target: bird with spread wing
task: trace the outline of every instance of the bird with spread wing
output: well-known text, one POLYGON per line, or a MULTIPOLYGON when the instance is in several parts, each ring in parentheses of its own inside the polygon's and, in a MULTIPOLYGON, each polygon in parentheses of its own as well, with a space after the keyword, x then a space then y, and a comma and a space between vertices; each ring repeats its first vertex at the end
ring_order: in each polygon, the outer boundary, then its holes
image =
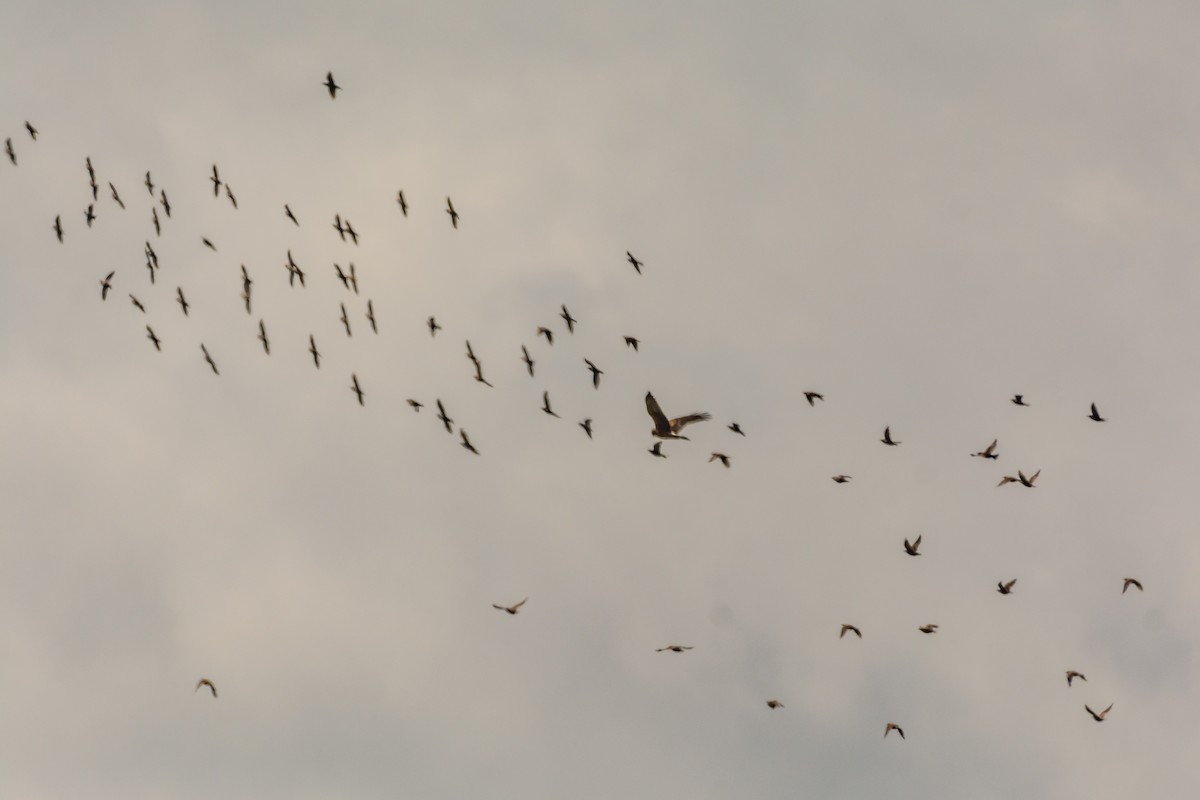
POLYGON ((651 432, 654 436, 664 439, 689 439, 679 434, 682 429, 689 424, 710 419, 711 415, 707 413, 695 413, 668 420, 652 393, 648 392, 645 398, 646 408, 654 423, 654 427, 651 432))

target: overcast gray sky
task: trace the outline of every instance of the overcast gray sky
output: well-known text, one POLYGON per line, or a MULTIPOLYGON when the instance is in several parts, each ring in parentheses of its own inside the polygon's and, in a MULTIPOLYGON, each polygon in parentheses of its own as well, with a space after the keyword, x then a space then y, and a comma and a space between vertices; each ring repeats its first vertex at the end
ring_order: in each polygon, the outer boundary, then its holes
POLYGON ((1182 797, 1195 788, 1200 545, 1195 536, 1198 251, 1200 9, 1171 3, 694 3, 60 3, 6 2, 0 34, 0 138, 11 137, 18 164, 0 158, 0 796, 17 798, 784 797, 1059 798, 1182 797), (712 412, 652 459, 648 389, 670 414, 712 412), (155 236, 145 170, 173 205, 155 236), (346 292, 332 269, 354 261, 361 294, 346 292), (89 230, 87 156, 102 187, 89 230), (307 289, 288 287, 287 251, 307 272, 307 289), (360 246, 340 241, 333 215, 352 219, 360 246), (212 197, 214 162, 239 203, 212 197), (242 308, 240 266, 254 279, 252 315, 242 308), (154 286, 143 263, 147 240, 161 259, 154 286), (451 437, 433 415, 439 397, 456 423, 451 437), (493 389, 473 381, 468 338, 493 389), (1034 490, 997 481, 1041 470, 1034 490), (218 686, 219 699, 191 691, 202 676, 218 686), (572 336, 557 315, 563 303, 580 322, 572 336), (332 101, 321 84, 330 69, 343 90, 332 101), (999 460, 969 458, 997 437, 999 460), (906 557, 901 542, 920 535, 922 556, 906 557), (324 357, 318 371, 306 351, 311 333, 324 357), (837 639, 843 622, 861 627, 864 638, 837 639), (462 218, 454 231, 443 208, 449 195, 462 218), (272 341, 268 357, 256 339, 261 318, 272 341), (537 362, 532 380, 519 357, 524 344, 537 362), (113 291, 101 302, 99 280, 114 269, 113 291), (516 617, 491 608, 530 598, 516 617), (605 370, 595 390, 583 358, 605 370), (539 411, 546 390, 561 420, 539 411), (482 455, 459 447, 461 425, 482 455), (1098 725, 1083 708, 1114 710, 1098 725), (1126 575, 1146 586, 1121 595, 1126 575))

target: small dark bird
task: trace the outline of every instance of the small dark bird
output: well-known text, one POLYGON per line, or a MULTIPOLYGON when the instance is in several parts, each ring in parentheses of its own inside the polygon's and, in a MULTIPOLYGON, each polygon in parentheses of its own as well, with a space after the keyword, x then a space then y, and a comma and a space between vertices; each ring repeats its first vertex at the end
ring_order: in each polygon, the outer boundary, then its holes
POLYGON ((354 245, 358 246, 358 235, 348 219, 347 218, 344 222, 346 234, 350 236, 354 245))
POLYGON ((837 483, 842 484, 848 482, 852 477, 844 474, 840 474, 832 477, 832 480, 837 483))
POLYGON ((15 153, 13 147, 11 138, 6 138, 6 152, 12 164, 15 165, 17 164, 15 153))
POLYGON ((177 287, 177 301, 180 305, 185 316, 189 316, 189 309, 190 305, 186 300, 182 291, 181 287, 177 287))
POLYGON ((460 428, 461 446, 468 450, 474 454, 479 455, 479 453, 475 447, 471 443, 464 428, 460 428))
POLYGON ((38 131, 29 121, 25 121, 24 125, 30 136, 32 140, 36 141, 37 139, 38 131))
POLYGON ((1071 687, 1073 678, 1078 678, 1086 682, 1087 680, 1083 674, 1073 670, 1066 670, 1066 679, 1069 687, 1071 687))
POLYGON ((411 406, 416 413, 419 413, 421 408, 423 407, 423 404, 411 398, 406 400, 407 404, 411 406))
POLYGON ((628 336, 624 336, 624 340, 626 345, 633 348, 637 352, 641 341, 633 337, 628 336))
POLYGON ((1007 582, 998 582, 998 587, 997 591, 1002 594, 1007 595, 1012 593, 1013 586, 1015 585, 1017 579, 1013 579, 1007 582))
POLYGON ((512 606, 504 606, 496 604, 493 604, 493 608, 504 611, 511 615, 516 615, 521 607, 527 602, 528 598, 526 598, 512 606))
POLYGON ((217 165, 213 164, 212 171, 212 175, 210 178, 213 184, 214 197, 219 197, 219 189, 222 184, 218 172, 217 165))
POLYGON ((475 368, 475 373, 474 377, 476 381, 482 383, 490 388, 494 388, 493 384, 492 384, 483 377, 481 363, 477 361, 474 362, 475 368))
POLYGON ((111 288, 111 280, 115 274, 115 270, 109 273, 100 283, 102 292, 102 301, 106 300, 108 292, 111 288))
POLYGON ((911 556, 919 556, 920 554, 918 550, 921 543, 922 536, 919 535, 911 544, 906 538, 904 541, 904 549, 907 554, 911 556))
POLYGON ((526 347, 522 345, 523 361, 526 365, 530 377, 534 377, 534 362, 531 358, 526 347))
POLYGON ((638 260, 628 251, 626 252, 627 260, 635 269, 640 276, 641 272, 641 268, 644 263, 638 260))
POLYGON ((94 202, 98 202, 98 191, 99 187, 93 178, 90 182, 90 186, 92 193, 94 202))
POLYGON ((154 196, 154 190, 155 186, 151 178, 151 174, 148 170, 145 175, 144 185, 147 187, 149 194, 152 199, 154 196))
POLYGON ((149 269, 150 279, 152 286, 155 282, 155 273, 157 268, 154 261, 151 257, 147 256, 146 267, 149 269))
POLYGON ((342 88, 336 84, 332 75, 331 71, 327 73, 327 78, 323 85, 328 89, 329 94, 332 99, 336 99, 336 92, 342 88))
POLYGON ((1100 416, 1095 403, 1091 403, 1091 412, 1089 418, 1095 421, 1100 422, 1107 421, 1100 416))
POLYGON ((678 653, 694 649, 694 646, 667 645, 669 646, 658 648, 657 647, 656 652, 661 652, 668 651, 678 653))
POLYGON ((446 211, 450 216, 453 228, 457 230, 459 215, 454 208, 450 197, 447 197, 447 207, 446 211))
POLYGON ((448 433, 453 433, 452 426, 453 420, 447 416, 445 409, 440 399, 436 399, 436 404, 438 408, 438 418, 444 425, 448 433))
POLYGON ((164 190, 160 190, 160 202, 168 218, 171 218, 171 207, 164 190))
POLYGON ((161 226, 156 207, 152 207, 152 222, 155 230, 156 236, 161 236, 161 226))
POLYGON ((194 690, 194 693, 199 690, 202 686, 206 686, 211 690, 212 696, 214 699, 218 697, 217 690, 214 684, 208 678, 203 678, 198 681, 194 690))
POLYGON ((402 212, 403 216, 407 217, 408 213, 408 205, 405 198, 403 190, 398 190, 397 201, 402 212))
POLYGON ((252 313, 251 306, 251 299, 252 301, 251 292, 247 286, 240 295, 244 302, 245 308, 248 314, 252 313))
POLYGON ((258 339, 262 342, 266 355, 270 355, 269 340, 266 333, 264 321, 260 318, 259 329, 258 339))
POLYGON ((548 391, 544 391, 543 396, 543 405, 542 410, 548 414, 555 417, 559 417, 559 415, 552 410, 550 404, 548 393, 548 391))
POLYGON ((351 288, 356 295, 359 293, 356 274, 355 266, 353 262, 349 262, 348 266, 349 272, 349 279, 351 288))
POLYGON ((810 391, 805 391, 804 395, 810 406, 815 406, 815 400, 824 400, 824 396, 818 392, 810 391))
POLYGON ((921 626, 918 630, 926 634, 931 634, 936 632, 939 626, 938 624, 929 624, 921 626))
POLYGON ((203 343, 201 343, 200 347, 204 355, 206 361, 209 365, 214 373, 214 374, 219 375, 217 367, 203 343))
POLYGON ((289 273, 289 285, 294 286, 295 279, 299 277, 302 288, 305 286, 305 274, 294 261, 290 249, 287 252, 287 260, 285 267, 289 273))
POLYGON ((842 624, 839 636, 839 639, 843 638, 847 632, 853 632, 860 639, 862 638, 862 634, 859 628, 851 624, 842 624))
POLYGON ((136 308, 143 313, 146 313, 146 310, 142 303, 133 295, 129 293, 129 296, 135 308, 136 308))
POLYGON ((885 728, 885 734, 884 738, 886 738, 888 734, 891 730, 896 730, 903 740, 905 738, 905 734, 900 726, 894 723, 888 722, 885 728))
POLYGON ((249 292, 253 282, 249 276, 244 264, 240 265, 240 266, 244 291, 249 292))
POLYGON ((600 375, 604 374, 603 371, 598 369, 590 360, 584 359, 585 363, 592 374, 592 381, 595 389, 598 389, 599 383, 600 375))
POLYGON ((309 351, 312 355, 315 367, 319 369, 320 365, 320 354, 316 347, 314 337, 311 333, 310 336, 310 346, 309 351))
POLYGON ((151 327, 147 324, 146 328, 148 332, 147 338, 151 340, 154 345, 156 350, 161 351, 161 341, 155 334, 151 327))
POLYGON ((776 700, 769 700, 765 702, 767 703, 768 708, 772 709, 783 708, 784 706, 780 701, 776 700))
POLYGON ((94 204, 89 204, 85 212, 85 221, 90 229, 96 217, 94 211, 94 204))
POLYGON ((368 298, 367 307, 366 318, 369 322, 374 333, 378 333, 376 321, 373 311, 373 306, 372 301, 368 298))
POLYGON ((668 420, 652 393, 648 392, 645 398, 646 408, 654 423, 654 427, 651 432, 653 436, 663 439, 685 439, 689 438, 678 434, 682 429, 692 423, 710 419, 711 415, 706 412, 690 414, 668 420))
POLYGON ((155 269, 159 268, 159 260, 156 252, 150 243, 147 240, 145 243, 144 252, 148 260, 152 262, 155 269))
POLYGON ((592 418, 588 418, 577 424, 584 430, 587 435, 589 439, 593 438, 592 431, 592 418))
POLYGON ((553 332, 545 327, 538 327, 535 335, 542 335, 547 339, 548 344, 553 345, 553 332))
POLYGON ((648 451, 654 456, 664 458, 668 457, 661 451, 662 441, 657 441, 648 451))
POLYGON ((89 176, 89 181, 94 187, 95 183, 95 171, 89 156, 85 157, 85 161, 87 169, 89 176))
POLYGON ((296 226, 300 226, 296 217, 295 217, 288 204, 285 204, 284 208, 285 212, 285 216, 291 220, 296 226))
POLYGON ((124 211, 125 205, 121 199, 113 183, 109 182, 108 185, 109 186, 112 198, 124 211))
POLYGON ((1089 706, 1085 705, 1085 709, 1092 717, 1095 721, 1100 722, 1105 720, 1106 716, 1113 707, 1111 703, 1106 709, 1098 713, 1092 710, 1089 706))
POLYGON ((747 436, 746 435, 738 422, 734 421, 736 422, 732 422, 727 426, 729 430, 744 437, 747 436))
POLYGON ((216 252, 216 248, 214 244, 207 238, 202 236, 202 243, 214 252, 216 252))
POLYGON ((227 197, 230 201, 234 208, 237 209, 237 201, 235 196, 232 192, 227 182, 225 184, 225 192, 227 197))
POLYGON ((334 226, 343 242, 345 241, 346 235, 346 230, 342 222, 339 214, 335 214, 335 222, 334 226))
POLYGON ((1140 591, 1144 591, 1143 587, 1140 581, 1134 578, 1124 578, 1124 582, 1122 590, 1123 595, 1131 585, 1140 591))
POLYGON ((58 241, 61 243, 63 242, 63 229, 61 223, 61 215, 57 215, 55 219, 55 223, 53 229, 55 230, 58 241))
POLYGON ((1040 469, 1031 476, 1027 478, 1022 471, 1018 470, 1018 477, 1004 476, 997 486, 999 487, 1011 482, 1018 482, 1022 485, 1028 488, 1035 488, 1034 484, 1037 478, 1040 474, 1040 469))
POLYGON ((726 468, 730 468, 730 460, 728 456, 722 453, 713 452, 709 460, 709 463, 719 460, 726 468))
POLYGON ((569 333, 574 333, 574 326, 577 321, 570 314, 565 305, 562 305, 560 316, 566 321, 569 333))
POLYGON ((997 445, 998 440, 994 440, 988 447, 981 451, 971 454, 974 457, 982 457, 986 459, 998 459, 998 454, 994 452, 997 445))
POLYGON ((1016 405, 1021 406, 1028 406, 1029 404, 1025 402, 1022 394, 1016 394, 1011 398, 1011 402, 1016 405))
POLYGON ((343 272, 339 264, 334 263, 337 278, 342 282, 345 289, 350 290, 349 276, 343 272))
POLYGON ((427 321, 427 326, 430 332, 431 337, 435 337, 437 330, 443 328, 436 321, 434 316, 430 316, 427 321))
POLYGON ((341 315, 340 319, 344 326, 348 337, 352 335, 344 302, 340 304, 341 310, 341 315))
POLYGON ((884 437, 880 441, 886 445, 893 446, 897 446, 903 442, 894 441, 891 437, 890 430, 890 426, 885 428, 884 437))
POLYGON ((364 393, 361 389, 357 380, 356 374, 352 374, 352 384, 351 389, 356 395, 360 406, 364 406, 364 393))

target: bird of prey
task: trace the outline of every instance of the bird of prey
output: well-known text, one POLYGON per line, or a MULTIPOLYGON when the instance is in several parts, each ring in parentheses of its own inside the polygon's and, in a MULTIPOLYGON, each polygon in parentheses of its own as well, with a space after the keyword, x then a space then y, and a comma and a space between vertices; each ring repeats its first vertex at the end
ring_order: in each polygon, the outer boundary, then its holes
POLYGON ((316 347, 314 337, 311 333, 310 336, 310 346, 309 351, 312 355, 315 367, 319 369, 320 363, 319 364, 320 354, 316 347))
POLYGON ((653 446, 648 450, 653 456, 663 458, 667 458, 667 455, 661 452, 662 442, 658 441, 653 444, 653 446))
POLYGON ((627 260, 635 269, 640 276, 641 272, 641 268, 644 263, 635 258, 630 252, 626 250, 627 260))
POLYGON ((160 202, 168 218, 171 218, 171 207, 168 199, 165 193, 165 190, 160 189, 160 202))
POLYGON ((407 217, 408 213, 408 207, 403 190, 398 190, 397 201, 402 212, 403 216, 407 217))
POLYGON ((805 391, 804 395, 810 406, 815 406, 815 400, 823 400, 825 399, 822 394, 814 391, 805 391))
POLYGON ((430 316, 427 321, 427 326, 430 332, 431 337, 435 337, 437 330, 443 328, 436 321, 435 317, 430 316))
POLYGON ((842 484, 848 482, 853 477, 843 474, 837 474, 839 475, 832 476, 832 480, 837 483, 842 484))
POLYGON ((331 71, 329 71, 325 82, 323 84, 327 88, 331 98, 336 100, 336 92, 342 88, 335 82, 331 71))
POLYGON ((636 338, 628 336, 623 336, 626 345, 633 348, 637 353, 640 342, 641 341, 636 338))
POLYGON ((599 383, 600 375, 604 374, 602 370, 598 369, 591 361, 585 358, 584 361, 588 368, 592 374, 592 381, 595 389, 598 389, 599 383))
POLYGON ((266 333, 264 321, 260 318, 259 329, 259 334, 257 338, 262 342, 266 355, 270 355, 269 340, 266 333))
POLYGON ((553 332, 547 328, 543 327, 538 327, 535 335, 542 335, 547 339, 548 344, 553 345, 553 332))
POLYGON ((181 287, 177 287, 177 301, 180 305, 185 316, 189 316, 189 309, 190 305, 187 301, 182 291, 181 287))
POLYGON ((446 211, 450 216, 453 228, 457 229, 458 226, 459 214, 454 208, 450 197, 447 197, 447 207, 446 211))
POLYGON ((893 446, 897 446, 903 442, 896 441, 891 438, 890 429, 890 425, 889 427, 885 427, 884 436, 880 441, 886 445, 893 446))
POLYGON ((146 171, 145 176, 144 184, 147 188, 149 193, 152 199, 154 196, 154 190, 155 186, 152 180, 150 171, 146 171))
POLYGON ((214 374, 219 375, 218 369, 203 343, 201 343, 200 347, 204 355, 206 361, 209 365, 214 373, 214 374))
POLYGON ((922 626, 917 629, 922 632, 928 634, 935 633, 940 625, 936 624, 928 624, 922 626))
POLYGON ((154 345, 157 351, 161 351, 161 341, 155 334, 151 327, 147 324, 146 328, 148 332, 147 338, 151 340, 154 345))
POLYGON ((346 309, 344 303, 340 303, 341 315, 340 319, 344 326, 348 337, 352 336, 346 309))
POLYGON ((141 311, 142 313, 146 313, 146 310, 142 303, 134 295, 128 294, 131 300, 134 307, 141 311))
POLYGON ((1092 403, 1090 411, 1089 418, 1095 421, 1100 422, 1106 421, 1106 419, 1100 416, 1095 403, 1092 403))
POLYGON ((438 408, 438 418, 444 425, 448 433, 452 433, 453 431, 452 426, 453 420, 447 416, 445 409, 440 399, 436 399, 436 404, 438 408))
POLYGON ((157 236, 161 236, 161 224, 157 212, 157 208, 152 207, 152 222, 157 236))
POLYGON ((560 416, 553 411, 551 407, 547 390, 543 394, 543 403, 542 410, 549 415, 556 417, 560 416))
POLYGON ((1022 394, 1017 394, 1011 398, 1011 402, 1016 405, 1020 406, 1024 406, 1028 407, 1029 404, 1025 402, 1022 394))
POLYGON ((740 426, 738 422, 734 421, 727 426, 729 430, 744 437, 747 436, 746 435, 740 426))
POLYGON ((998 587, 997 592, 1006 595, 1013 593, 1012 592, 1013 587, 1018 579, 1013 579, 1007 582, 998 582, 998 587))
POLYGON ((919 556, 920 554, 918 551, 922 538, 920 535, 911 543, 906 538, 904 541, 904 549, 907 554, 911 556, 919 556))
POLYGON ((235 196, 232 192, 227 182, 225 184, 225 192, 227 197, 230 201, 234 208, 237 209, 237 201, 235 196))
POLYGON ((358 246, 358 234, 352 226, 348 218, 344 222, 346 234, 350 236, 354 245, 358 246))
POLYGON ((709 463, 719 460, 726 468, 730 468, 730 459, 726 454, 715 452, 710 455, 709 463))
POLYGON ((342 282, 345 289, 350 290, 349 276, 343 272, 339 264, 334 263, 337 278, 342 282))
POLYGON ((1143 587, 1140 581, 1134 578, 1129 578, 1125 578, 1122 590, 1123 595, 1131 585, 1138 589, 1140 591, 1144 591, 1143 587))
POLYGON ((206 237, 202 237, 203 244, 216 253, 216 248, 214 244, 206 237))
POLYGON ((295 280, 298 276, 302 289, 305 285, 305 274, 294 261, 290 249, 287 252, 288 260, 284 267, 289 271, 289 285, 294 286, 295 280))
POLYGON ((658 648, 657 647, 656 652, 662 652, 667 651, 679 653, 689 650, 694 649, 694 646, 667 645, 669 646, 658 648))
POLYGON ((217 698, 218 696, 217 690, 214 684, 207 678, 203 678, 198 681, 194 690, 194 693, 204 686, 206 686, 210 689, 213 698, 217 698))
POLYGON ((61 223, 61 214, 55 217, 55 222, 53 228, 55 230, 58 241, 61 243, 63 242, 63 229, 61 223))
POLYGON ((1095 721, 1100 722, 1105 720, 1106 716, 1113 707, 1111 703, 1106 709, 1098 713, 1092 710, 1089 706, 1085 705, 1085 709, 1092 717, 1095 721))
POLYGON ((526 365, 530 377, 534 377, 534 362, 531 358, 526 347, 522 345, 523 361, 526 365))
POLYGON ((124 211, 125 205, 121 199, 113 183, 109 181, 108 186, 109 186, 112 198, 124 211))
POLYGON ((335 214, 335 222, 334 226, 343 241, 345 241, 346 235, 346 230, 342 223, 340 214, 335 214))
POLYGON ((1031 476, 1025 477, 1022 471, 1018 470, 1018 477, 1004 476, 1001 482, 996 485, 999 487, 1011 482, 1018 482, 1022 485, 1028 488, 1035 488, 1034 484, 1037 478, 1040 474, 1040 469, 1031 476))
POLYGON ((32 140, 36 141, 38 133, 38 131, 29 121, 25 121, 24 125, 30 136, 32 140))
POLYGON ((896 730, 902 739, 906 738, 902 728, 898 725, 889 721, 886 725, 884 738, 886 738, 888 734, 892 730, 896 730))
POLYGON ((685 439, 689 438, 678 433, 689 424, 710 419, 711 415, 706 412, 689 414, 669 420, 662 411, 657 401, 651 393, 647 392, 645 399, 646 408, 654 423, 651 434, 662 439, 685 439))
POLYGON ((578 423, 580 427, 584 430, 587 435, 589 439, 593 438, 592 429, 592 418, 588 418, 578 423))
POLYGON ((296 217, 295 217, 288 204, 285 204, 284 208, 285 212, 285 216, 291 220, 296 226, 300 226, 296 217))
POLYGON ((219 177, 217 165, 213 164, 212 171, 212 175, 210 178, 213 184, 214 197, 219 197, 219 189, 222 183, 219 177))
POLYGON ((423 404, 411 398, 406 400, 407 404, 411 406, 415 412, 419 413, 421 408, 423 407, 423 404))
POLYGON ((564 303, 564 305, 561 305, 561 311, 560 316, 566 321, 569 333, 574 333, 574 326, 577 320, 572 317, 569 312, 564 303))
POLYGON ((351 389, 356 395, 360 406, 364 406, 363 396, 364 398, 364 393, 361 389, 357 380, 356 374, 352 373, 352 384, 351 389))
POLYGON ((115 270, 110 272, 106 277, 100 281, 101 288, 102 300, 106 300, 108 292, 111 288, 111 280, 115 274, 115 270))
POLYGON ((1083 674, 1073 670, 1066 670, 1066 677, 1069 688, 1072 685, 1072 681, 1074 678, 1078 678, 1086 682, 1087 680, 1083 674))
POLYGON ((497 604, 493 604, 493 608, 504 611, 511 615, 516 615, 521 607, 527 602, 528 597, 511 606, 504 606, 497 604))
POLYGON ((17 164, 15 153, 13 147, 11 138, 6 138, 6 152, 12 164, 15 165, 17 164))
POLYGON ((479 451, 472 445, 466 433, 465 429, 460 428, 461 446, 468 450, 474 454, 479 455, 479 451))
POLYGON ((373 311, 373 306, 372 301, 368 298, 367 307, 366 318, 369 322, 374 333, 378 333, 376 321, 373 311))
POLYGON ((971 454, 974 457, 982 457, 986 459, 998 459, 998 454, 994 452, 997 445, 998 440, 994 440, 988 447, 981 451, 971 454))
POLYGON ((842 624, 839 639, 843 638, 847 632, 853 632, 861 640, 862 636, 860 629, 851 624, 842 624))
POLYGON ((85 221, 90 229, 96 217, 94 211, 94 204, 89 204, 85 212, 85 221))

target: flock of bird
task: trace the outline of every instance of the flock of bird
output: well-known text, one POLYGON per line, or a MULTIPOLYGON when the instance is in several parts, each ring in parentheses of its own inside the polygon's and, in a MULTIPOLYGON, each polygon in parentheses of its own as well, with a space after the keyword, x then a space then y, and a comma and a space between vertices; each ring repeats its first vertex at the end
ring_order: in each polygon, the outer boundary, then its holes
MULTIPOLYGON (((656 439, 648 451, 653 457, 666 458, 663 442, 690 439, 682 432, 691 425, 711 420, 709 412, 693 412, 669 418, 651 391, 644 396, 645 408, 653 424, 649 434, 656 439)), ((165 188, 157 186, 147 170, 143 182, 150 198, 149 223, 158 238, 173 213, 165 188)), ((97 221, 96 205, 100 202, 100 185, 90 156, 84 159, 91 199, 81 214, 88 229, 97 221)), ((345 291, 359 295, 359 277, 354 263, 333 264, 334 275, 345 291)), ((214 163, 209 177, 214 198, 224 197, 235 210, 239 206, 232 188, 214 163)), ((153 293, 160 270, 159 257, 149 239, 144 244, 147 291, 153 293)), ((288 250, 283 265, 289 287, 305 289, 307 273, 288 250)), ((357 246, 360 235, 349 219, 337 212, 331 225, 341 240, 357 246)), ((252 314, 254 281, 245 265, 240 265, 241 303, 248 314, 252 314)), ((474 381, 493 389, 494 385, 484 377, 483 363, 467 340, 465 348, 474 381)), ((1033 490, 1041 469, 1027 475, 1023 469, 1002 477, 997 487, 1013 483, 1033 490)), ((436 418, 448 433, 454 435, 455 423, 441 398, 435 398, 436 418)), ((358 405, 365 406, 367 394, 356 372, 351 372, 348 387, 358 405)), ((114 288, 118 270, 110 270, 99 281, 101 301, 106 302, 114 288)), ((306 352, 316 369, 322 369, 322 354, 313 333, 308 334, 306 352)), ((256 338, 267 356, 273 353, 265 319, 258 319, 256 338)), ((594 389, 599 390, 604 371, 588 358, 582 360, 594 389)), ((921 556, 922 535, 903 540, 903 552, 912 558, 921 556)), ((535 379, 535 362, 526 343, 520 345, 521 360, 529 377, 535 379)), ((173 300, 186 318, 192 308, 182 286, 176 286, 173 300)), ((559 311, 568 335, 574 334, 578 321, 563 303, 559 311)), ((998 460, 998 439, 970 456, 988 460, 998 460)), ((461 424, 457 429, 460 446, 473 455, 481 455, 461 424)), ((215 376, 221 373, 205 342, 198 342, 203 361, 215 376)), ((354 334, 345 301, 339 301, 339 320, 349 338, 354 334)), ((379 332, 373 300, 367 298, 364 316, 374 334, 379 332)), ((58 214, 50 226, 58 242, 63 243, 69 231, 58 214)), ((458 230, 461 218, 449 196, 444 210, 453 229, 458 230)), ((515 617, 527 603, 529 597, 511 605, 493 604, 493 608, 515 617)), ((131 291, 127 294, 134 312, 149 317, 148 305, 131 291)), ((166 345, 149 323, 145 323, 146 338, 158 352, 166 345)), ((18 149, 10 136, 5 140, 5 152, 13 167, 19 164, 18 149)), ((544 338, 547 346, 554 346, 555 330, 537 325, 532 336, 544 338)), ((112 203, 124 211, 127 207, 114 183, 106 181, 112 203)), ((998 580, 996 591, 1002 595, 1012 595, 1018 579, 998 580)), ((329 71, 323 84, 333 100, 342 89, 329 71)), ((543 391, 541 411, 558 419, 548 389, 543 391)), ((886 425, 880 442, 889 448, 903 445, 886 425)), ((728 454, 713 450, 707 460, 731 468, 731 458, 728 454)), ((436 337, 443 327, 432 314, 424 322, 430 337, 436 337)), ((695 648, 690 645, 670 644, 657 648, 657 652, 684 653, 695 648)), ((644 263, 627 250, 625 259, 638 276, 643 274, 644 263)), ((401 215, 407 218, 410 204, 401 188, 395 197, 401 215)), ((864 633, 857 625, 842 623, 838 639, 850 633, 861 639, 864 633)), ((1105 721, 1114 704, 1097 713, 1086 703, 1084 709, 1096 722, 1105 721)), ((826 398, 818 391, 804 391, 804 399, 811 408, 826 398)), ((296 227, 302 226, 289 203, 283 203, 282 215, 296 227)), ((1123 578, 1122 595, 1132 588, 1143 591, 1142 583, 1133 577, 1123 578)), ((577 423, 589 440, 594 436, 593 420, 587 417, 577 423)), ((214 682, 201 677, 194 689, 208 688, 214 700, 218 695, 214 682)), ((884 739, 894 730, 903 740, 906 732, 895 722, 885 723, 884 739)), ((1067 687, 1072 687, 1074 679, 1088 680, 1080 671, 1065 670, 1067 687)), ((625 346, 637 353, 641 342, 634 336, 623 336, 625 346)), ((940 625, 931 622, 917 628, 924 635, 937 634, 940 625)), ((1098 423, 1106 421, 1092 402, 1087 418, 1098 423)), ((27 121, 24 126, 31 142, 38 141, 39 130, 27 121)), ((735 435, 747 436, 739 423, 733 420, 725 427, 735 435)), ((405 403, 419 414, 426 403, 409 397, 405 403)), ((831 479, 841 485, 853 480, 849 474, 835 474, 831 479)), ((1022 393, 1010 398, 1015 406, 1029 407, 1022 393)), ((769 710, 785 708, 778 699, 766 700, 769 710)), ((200 244, 215 252, 218 248, 205 236, 200 244)))

